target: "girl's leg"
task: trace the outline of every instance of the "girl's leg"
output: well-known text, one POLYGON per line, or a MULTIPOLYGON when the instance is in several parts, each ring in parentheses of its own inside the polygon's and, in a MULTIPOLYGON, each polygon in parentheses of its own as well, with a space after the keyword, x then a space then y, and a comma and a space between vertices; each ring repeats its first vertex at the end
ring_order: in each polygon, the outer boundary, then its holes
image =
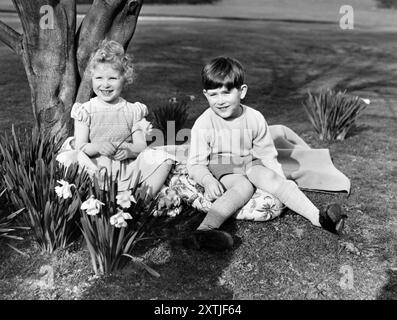
POLYGON ((308 219, 315 226, 321 227, 319 219, 320 215, 320 211, 304 194, 293 181, 285 179, 270 169, 259 165, 257 165, 250 168, 247 172, 248 179, 252 182, 252 184, 258 188, 268 192, 275 196, 290 209, 308 219))
POLYGON ((236 174, 229 174, 221 178, 220 181, 226 189, 223 195, 214 202, 206 216, 198 228, 198 230, 210 230, 218 228, 240 208, 248 202, 254 193, 254 188, 250 181, 244 175, 236 174))
POLYGON ((146 180, 142 182, 138 188, 138 194, 140 194, 141 198, 144 198, 146 203, 152 199, 152 198, 156 196, 163 186, 173 165, 173 161, 167 160, 162 163, 146 180))

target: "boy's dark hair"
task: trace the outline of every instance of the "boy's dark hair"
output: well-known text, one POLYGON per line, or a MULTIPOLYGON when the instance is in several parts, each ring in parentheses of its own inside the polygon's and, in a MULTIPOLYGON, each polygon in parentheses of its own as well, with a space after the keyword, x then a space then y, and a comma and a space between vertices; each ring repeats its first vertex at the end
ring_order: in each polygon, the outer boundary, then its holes
POLYGON ((220 56, 213 59, 204 66, 201 73, 203 89, 208 90, 220 88, 224 86, 229 90, 235 88, 240 89, 244 82, 244 70, 242 66, 238 60, 228 57, 220 56))

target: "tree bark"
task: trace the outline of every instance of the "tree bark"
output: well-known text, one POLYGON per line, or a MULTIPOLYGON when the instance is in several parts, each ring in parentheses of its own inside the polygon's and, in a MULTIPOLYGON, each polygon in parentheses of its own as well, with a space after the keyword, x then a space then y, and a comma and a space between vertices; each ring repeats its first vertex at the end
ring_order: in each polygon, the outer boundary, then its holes
POLYGON ((16 54, 20 55, 21 54, 22 46, 22 36, 17 32, 13 29, 4 23, 4 22, 0 21, 0 40, 2 41, 13 50, 16 54))
POLYGON ((75 0, 13 0, 16 9, 21 20, 23 30, 22 51, 22 57, 31 91, 31 99, 34 116, 41 130, 63 135, 68 133, 71 128, 68 114, 73 103, 76 91, 76 61, 74 44, 76 24, 76 7, 75 0), (53 10, 53 25, 45 29, 41 21, 42 15, 39 9, 48 4, 53 10))
POLYGON ((74 102, 84 102, 89 100, 92 95, 91 81, 86 69, 90 57, 100 41, 106 38, 119 41, 126 49, 133 35, 143 0, 95 0, 76 34, 76 0, 12 0, 22 23, 23 34, 22 35, 0 21, 0 39, 22 58, 31 92, 31 99, 34 117, 41 130, 63 137, 70 134, 73 124, 70 118, 70 112, 74 102), (53 13, 52 20, 43 26, 43 6, 51 6, 53 13))

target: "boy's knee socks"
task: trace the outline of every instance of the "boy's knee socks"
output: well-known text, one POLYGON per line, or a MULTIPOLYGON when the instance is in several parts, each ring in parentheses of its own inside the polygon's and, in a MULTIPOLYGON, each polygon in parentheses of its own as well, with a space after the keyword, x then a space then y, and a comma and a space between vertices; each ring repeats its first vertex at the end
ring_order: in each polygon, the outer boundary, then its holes
POLYGON ((198 228, 200 230, 205 230, 218 228, 230 217, 239 209, 245 204, 245 199, 236 191, 232 189, 229 189, 218 199, 213 203, 211 208, 202 222, 198 228))
POLYGON ((278 188, 274 193, 274 197, 275 196, 290 209, 295 212, 310 220, 313 225, 320 226, 319 219, 319 210, 306 196, 298 187, 294 181, 288 180, 284 180, 278 188))
MULTIPOLYGON (((293 211, 308 219, 312 224, 320 227, 319 218, 319 210, 306 196, 298 187, 295 182, 288 180, 284 180, 274 194, 280 201, 293 211)), ((224 193, 222 197, 216 200, 212 205, 210 210, 198 228, 200 230, 219 228, 223 223, 245 204, 245 200, 237 191, 230 189, 224 193)))

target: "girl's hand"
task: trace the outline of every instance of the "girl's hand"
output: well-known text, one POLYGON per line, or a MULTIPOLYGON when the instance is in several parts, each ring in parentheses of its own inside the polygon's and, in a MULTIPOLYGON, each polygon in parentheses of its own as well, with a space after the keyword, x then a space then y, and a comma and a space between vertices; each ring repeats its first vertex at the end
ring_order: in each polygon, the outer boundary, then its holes
POLYGON ((113 157, 113 159, 118 161, 122 161, 129 158, 133 158, 132 157, 130 150, 128 148, 124 149, 125 148, 119 148, 113 157))
POLYGON ((99 149, 99 153, 102 155, 107 156, 109 157, 114 155, 116 151, 116 147, 113 144, 109 142, 102 142, 99 149))
POLYGON ((204 178, 203 182, 205 190, 205 192, 208 198, 208 200, 212 201, 217 199, 224 193, 224 189, 222 185, 217 179, 212 176, 209 175, 204 178))

